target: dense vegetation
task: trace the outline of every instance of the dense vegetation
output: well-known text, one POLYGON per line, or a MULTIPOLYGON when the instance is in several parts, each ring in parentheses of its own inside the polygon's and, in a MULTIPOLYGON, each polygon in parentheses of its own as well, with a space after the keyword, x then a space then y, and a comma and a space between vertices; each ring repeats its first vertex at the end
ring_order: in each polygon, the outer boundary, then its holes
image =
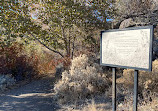
MULTIPOLYGON (((2 0, 0 4, 0 75, 10 75, 9 77, 14 78, 16 82, 28 79, 36 78, 56 73, 62 76, 57 79, 61 79, 55 84, 54 90, 56 94, 56 99, 63 103, 70 103, 74 101, 78 101, 82 99, 94 97, 98 95, 106 94, 107 97, 111 97, 111 69, 107 67, 103 67, 99 65, 100 35, 100 31, 115 28, 123 28, 136 26, 155 25, 154 37, 155 35, 154 42, 153 70, 151 73, 142 71, 140 72, 139 89, 140 102, 139 107, 140 110, 149 110, 145 107, 158 103, 157 97, 158 89, 158 47, 158 20, 158 4, 157 0, 83 0, 25 0, 25 2, 21 0, 2 0), (150 98, 145 99, 149 94, 150 98), (59 69, 65 70, 62 72, 61 70, 58 72, 59 69), (70 94, 73 98, 69 99, 70 94), (145 100, 146 104, 142 104, 145 100)), ((131 110, 132 102, 130 94, 133 87, 133 70, 127 69, 125 70, 117 69, 120 74, 118 74, 118 98, 123 98, 118 105, 120 110, 125 110, 124 107, 129 107, 128 110, 131 110)), ((86 108, 81 109, 83 110, 88 110, 89 106, 86 108)), ((93 102, 92 107, 96 107, 93 102)), ((152 109, 156 108, 155 104, 152 109)))

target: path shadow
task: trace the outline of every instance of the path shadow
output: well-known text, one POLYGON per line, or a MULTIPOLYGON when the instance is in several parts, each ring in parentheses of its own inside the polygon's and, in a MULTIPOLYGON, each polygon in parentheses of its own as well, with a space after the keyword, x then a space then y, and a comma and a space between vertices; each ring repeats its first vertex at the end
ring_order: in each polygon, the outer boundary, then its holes
POLYGON ((13 89, 2 94, 0 94, 0 111, 57 111, 55 110, 60 109, 60 106, 54 101, 53 96, 54 95, 52 91, 53 87, 52 83, 53 79, 52 77, 50 78, 48 77, 43 79, 34 81, 30 83, 20 87, 16 89, 13 89))

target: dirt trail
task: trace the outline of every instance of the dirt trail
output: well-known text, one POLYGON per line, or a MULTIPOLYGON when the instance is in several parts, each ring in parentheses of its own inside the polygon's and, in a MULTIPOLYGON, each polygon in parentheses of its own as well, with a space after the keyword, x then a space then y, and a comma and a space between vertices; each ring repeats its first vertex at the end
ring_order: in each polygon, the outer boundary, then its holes
POLYGON ((57 103, 56 104, 52 97, 53 95, 53 94, 51 90, 52 88, 53 90, 53 86, 51 85, 53 81, 53 77, 46 77, 39 80, 37 80, 30 82, 30 83, 15 89, 10 90, 6 92, 4 93, 6 94, 0 94, 0 111, 55 111, 60 108, 59 107, 57 103))

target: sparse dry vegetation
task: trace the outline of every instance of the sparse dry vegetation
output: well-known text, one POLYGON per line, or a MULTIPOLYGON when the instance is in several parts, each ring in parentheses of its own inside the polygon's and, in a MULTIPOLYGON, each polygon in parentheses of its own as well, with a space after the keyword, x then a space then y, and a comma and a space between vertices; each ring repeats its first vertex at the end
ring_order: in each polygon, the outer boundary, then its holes
POLYGON ((68 71, 64 71, 62 74, 62 79, 56 84, 55 85, 54 89, 56 93, 57 98, 63 103, 68 102, 72 102, 72 101, 84 98, 86 98, 91 95, 93 94, 100 93, 104 92, 109 86, 110 81, 108 80, 104 74, 99 73, 94 65, 95 64, 91 64, 90 66, 87 55, 80 55, 72 60, 72 65, 71 63, 70 70, 68 71), (70 97, 71 94, 71 99, 70 97))
MULTIPOLYGON (((158 87, 157 89, 158 85, 158 60, 154 60, 156 61, 153 61, 152 68, 152 72, 143 71, 139 71, 139 91, 141 94, 143 90, 149 90, 153 92, 157 92, 158 94, 158 87)), ((123 71, 123 75, 121 79, 122 79, 122 84, 123 82, 124 86, 129 88, 133 87, 134 75, 134 70, 130 69, 126 69, 124 70, 123 71)))
MULTIPOLYGON (((142 98, 139 97, 138 102, 139 100, 138 105, 138 110, 143 111, 157 111, 158 107, 158 95, 155 93, 153 93, 150 91, 143 90, 142 98)), ((132 108, 133 104, 133 95, 134 94, 130 93, 127 95, 126 96, 123 102, 121 102, 118 106, 118 111, 133 111, 133 106, 132 108)))
MULTIPOLYGON (((81 99, 92 99, 90 95, 98 95, 98 91, 102 96, 111 97, 111 89, 109 88, 110 82, 105 75, 106 74, 100 75, 102 71, 103 70, 97 71, 96 68, 97 65, 94 66, 88 62, 88 57, 85 55, 79 55, 81 56, 75 58, 72 60, 72 64, 69 71, 66 71, 62 73, 62 78, 55 86, 55 88, 56 96, 60 103, 68 103, 73 101, 77 101, 81 99), (73 98, 70 98, 70 94, 71 96, 73 98), (103 84, 98 84, 101 83, 103 84)), ((138 109, 141 111, 157 111, 158 105, 158 100, 157 83, 158 71, 157 73, 158 64, 158 60, 154 60, 156 61, 153 61, 153 68, 152 72, 140 71, 139 72, 139 102, 138 109)), ((118 101, 118 103, 117 108, 118 106, 118 111, 132 111, 133 105, 133 89, 134 75, 134 71, 129 69, 125 69, 124 71, 123 69, 123 75, 121 78, 117 78, 122 80, 122 83, 118 83, 118 93, 121 93, 117 95, 118 101)), ((69 107, 67 110, 74 111, 110 111, 112 107, 108 109, 106 105, 108 104, 106 103, 95 103, 95 100, 92 100, 92 102, 87 104, 83 103, 84 104, 81 109, 77 109, 69 107)))
POLYGON ((0 55, 0 70, 1 74, 10 74, 18 81, 20 81, 27 78, 27 79, 33 77, 37 72, 37 61, 36 56, 32 56, 30 57, 25 54, 24 50, 25 50, 23 45, 16 42, 9 46, 6 46, 0 49, 1 54, 0 55))
POLYGON ((52 55, 46 54, 45 54, 41 51, 37 51, 41 48, 34 47, 36 46, 30 44, 29 46, 25 46, 25 45, 19 42, 15 42, 11 44, 13 45, 5 46, 2 48, 0 48, 0 74, 9 74, 15 78, 17 82, 18 81, 24 80, 26 79, 30 79, 35 77, 39 77, 43 75, 44 74, 46 74, 51 71, 53 74, 55 71, 55 65, 56 65, 53 60, 54 59, 52 55))
MULTIPOLYGON (((34 0, 16 1, 10 0, 2 0, 0 7, 0 76, 1 84, 6 87, 20 81, 27 80, 33 80, 42 77, 52 75, 54 76, 52 83, 54 87, 54 99, 63 106, 68 105, 67 111, 111 111, 112 105, 111 106, 112 90, 112 79, 111 68, 99 65, 99 60, 100 40, 99 36, 101 30, 108 30, 112 28, 121 28, 137 26, 155 25, 154 36, 155 36, 153 44, 153 57, 152 72, 139 71, 139 98, 138 109, 141 111, 158 111, 158 30, 158 13, 158 0, 107 0, 103 1, 91 0, 63 0, 65 1, 57 0, 39 0, 41 1, 34 0), (98 103, 96 97, 100 96, 98 103), (75 107, 71 107, 72 104, 77 106, 75 107), (101 101, 106 98, 108 100, 101 101), (79 102, 80 106, 76 103, 79 102), (11 78, 9 82, 8 78, 11 78)), ((133 103, 134 70, 130 69, 117 69, 117 97, 118 101, 117 103, 118 111, 132 111, 133 103)), ((62 110, 66 111, 66 109, 62 110)))

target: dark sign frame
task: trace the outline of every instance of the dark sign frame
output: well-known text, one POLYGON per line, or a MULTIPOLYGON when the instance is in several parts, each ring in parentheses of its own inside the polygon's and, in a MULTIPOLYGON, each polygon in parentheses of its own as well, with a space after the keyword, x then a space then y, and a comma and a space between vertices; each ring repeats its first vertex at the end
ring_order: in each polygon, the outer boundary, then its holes
POLYGON ((117 29, 102 31, 101 32, 100 37, 101 35, 100 40, 100 65, 113 67, 126 68, 138 70, 152 71, 152 60, 153 46, 153 38, 154 36, 153 29, 154 31, 153 27, 154 29, 153 25, 149 26, 137 27, 131 28, 117 29), (145 68, 132 67, 126 66, 116 65, 112 64, 108 64, 102 63, 102 34, 108 32, 124 31, 129 30, 137 30, 138 29, 150 29, 150 39, 149 54, 149 67, 147 69, 145 68))

